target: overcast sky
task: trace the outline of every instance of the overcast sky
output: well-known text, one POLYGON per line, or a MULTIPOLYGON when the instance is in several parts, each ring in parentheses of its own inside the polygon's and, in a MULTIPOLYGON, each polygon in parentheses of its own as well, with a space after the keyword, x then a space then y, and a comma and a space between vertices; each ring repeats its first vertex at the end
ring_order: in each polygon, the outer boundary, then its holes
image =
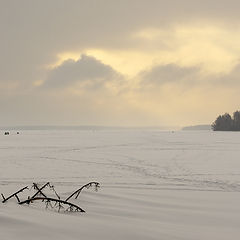
POLYGON ((1 112, 0 125, 86 125, 149 126, 176 125, 180 126, 198 124, 212 123, 218 115, 227 112, 231 113, 240 108, 239 100, 240 92, 240 1, 206 0, 199 1, 189 0, 67 0, 41 0, 37 1, 27 0, 0 0, 0 108, 1 112))

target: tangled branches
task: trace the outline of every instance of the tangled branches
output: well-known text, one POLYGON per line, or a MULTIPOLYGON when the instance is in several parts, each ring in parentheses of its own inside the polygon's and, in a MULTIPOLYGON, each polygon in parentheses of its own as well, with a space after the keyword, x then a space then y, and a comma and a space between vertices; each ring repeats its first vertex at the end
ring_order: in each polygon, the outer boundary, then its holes
POLYGON ((44 203, 46 208, 57 209, 58 213, 62 210, 68 212, 85 212, 82 208, 75 204, 68 201, 71 198, 76 194, 75 199, 77 199, 82 190, 85 188, 95 187, 95 191, 97 191, 100 186, 101 185, 97 182, 90 182, 84 185, 71 194, 70 196, 65 199, 67 200, 62 200, 59 195, 56 191, 53 185, 52 186, 49 181, 47 183, 40 187, 38 183, 33 183, 32 187, 36 192, 32 197, 28 196, 28 198, 22 201, 20 199, 18 195, 26 189, 28 189, 28 186, 25 187, 21 189, 9 196, 9 197, 5 198, 3 194, 1 194, 3 199, 2 203, 4 203, 13 197, 16 197, 17 200, 19 205, 26 204, 32 204, 33 202, 40 201, 44 203), (48 187, 51 191, 52 191, 56 197, 49 197, 42 191, 48 187))
POLYGON ((29 204, 34 202, 35 201, 39 201, 45 202, 46 207, 47 209, 50 205, 51 208, 58 208, 58 213, 61 209, 65 209, 65 211, 69 211, 71 212, 75 211, 86 212, 83 209, 76 205, 75 204, 58 199, 46 197, 37 197, 33 198, 30 198, 24 201, 18 203, 21 205, 22 204, 29 204), (67 208, 64 207, 64 205, 67 205, 67 208), (50 204, 53 203, 54 203, 54 205, 50 204))

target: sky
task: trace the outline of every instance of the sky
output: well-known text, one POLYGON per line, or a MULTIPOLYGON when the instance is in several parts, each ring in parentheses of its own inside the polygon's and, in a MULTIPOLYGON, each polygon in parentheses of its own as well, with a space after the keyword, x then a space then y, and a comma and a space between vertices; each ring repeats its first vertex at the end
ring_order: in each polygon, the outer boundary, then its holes
POLYGON ((240 81, 240 1, 206 0, 199 1, 188 0, 50 0, 33 1, 29 0, 0 0, 0 108, 1 112, 0 126, 15 125, 93 125, 116 126, 179 126, 203 124, 211 124, 219 114, 227 112, 231 113, 239 109, 240 81))

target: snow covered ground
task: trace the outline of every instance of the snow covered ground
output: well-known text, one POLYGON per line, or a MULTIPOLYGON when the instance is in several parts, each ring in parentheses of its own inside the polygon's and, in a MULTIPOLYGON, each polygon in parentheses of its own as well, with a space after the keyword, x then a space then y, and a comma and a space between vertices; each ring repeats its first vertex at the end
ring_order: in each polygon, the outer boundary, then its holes
MULTIPOLYGON (((16 199, 12 199, 6 203, 0 203, 0 240, 25 239, 70 239, 135 239, 139 240, 157 239, 170 240, 176 239, 189 240, 204 239, 215 240, 238 239, 240 231, 240 133, 234 132, 189 131, 162 131, 151 129, 91 129, 83 130, 48 130, 23 130, 18 136, 15 131, 11 131, 9 136, 0 135, 0 192, 6 196, 19 189, 34 182, 44 183, 50 181, 61 196, 65 198, 82 185, 90 181, 98 181, 101 185, 100 191, 95 192, 91 189, 87 189, 82 192, 78 200, 73 200, 87 213, 58 213, 44 208, 42 204, 32 204, 28 206, 21 206, 16 203, 16 199)), ((27 190, 20 198, 30 194, 27 190)))

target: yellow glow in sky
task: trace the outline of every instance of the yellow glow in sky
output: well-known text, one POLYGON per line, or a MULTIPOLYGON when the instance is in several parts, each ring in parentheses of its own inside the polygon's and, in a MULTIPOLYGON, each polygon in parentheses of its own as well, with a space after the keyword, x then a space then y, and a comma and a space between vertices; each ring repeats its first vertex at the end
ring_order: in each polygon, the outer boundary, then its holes
MULTIPOLYGON (((181 112, 187 113, 190 120, 200 123, 204 120, 209 113, 207 109, 205 113, 206 105, 210 106, 220 113, 222 108, 229 108, 232 102, 226 102, 220 106, 217 99, 220 93, 227 96, 231 99, 232 93, 223 88, 218 87, 213 94, 211 86, 208 90, 204 82, 204 76, 213 75, 215 74, 220 75, 228 74, 239 63, 240 49, 240 32, 229 30, 225 28, 208 25, 200 26, 178 26, 168 29, 144 29, 129 36, 130 40, 134 40, 138 43, 135 48, 121 50, 117 49, 95 48, 91 48, 73 51, 58 53, 56 62, 47 67, 54 68, 59 66, 65 61, 69 59, 76 61, 80 59, 82 54, 92 56, 104 63, 125 76, 125 81, 124 86, 120 86, 120 83, 108 82, 104 85, 110 92, 105 92, 96 100, 106 104, 108 99, 118 99, 120 109, 131 108, 144 113, 151 119, 156 119, 156 123, 160 118, 164 123, 164 116, 166 116, 166 124, 174 124, 176 114, 179 113, 178 120, 180 124, 188 124, 186 115, 181 116, 181 112), (191 91, 186 91, 189 86, 183 84, 175 81, 159 86, 153 86, 153 89, 141 88, 139 83, 140 79, 138 74, 142 71, 151 70, 152 66, 174 64, 180 67, 197 67, 201 69, 202 77, 195 88, 191 86, 191 91), (200 115, 196 114, 196 108, 200 110, 200 115), (174 121, 169 123, 171 116, 174 121)), ((82 96, 85 94, 83 89, 75 86, 71 90, 75 95, 82 96)), ((206 82, 210 79, 206 77, 206 82)))
POLYGON ((183 67, 194 66, 201 66, 206 73, 229 73, 239 61, 240 48, 239 44, 240 38, 240 32, 226 29, 222 27, 207 25, 198 25, 196 26, 176 26, 167 30, 150 28, 141 30, 133 35, 136 39, 142 40, 145 45, 150 49, 155 49, 162 58, 159 60, 166 64, 171 62, 183 67))
POLYGON ((101 61, 105 64, 109 65, 118 72, 131 78, 135 76, 140 72, 144 70, 149 69, 155 65, 164 65, 172 63, 182 67, 189 67, 198 66, 202 68, 203 72, 212 74, 219 73, 229 73, 239 61, 240 47, 240 33, 213 26, 176 26, 175 28, 165 29, 143 29, 129 37, 139 43, 135 49, 117 50, 119 49, 106 49, 92 48, 79 51, 73 51, 58 53, 57 58, 58 60, 54 63, 49 65, 48 67, 53 68, 58 66, 68 59, 78 60, 82 54, 90 55, 101 61))
POLYGON ((59 66, 65 61, 69 59, 71 59, 75 61, 77 61, 81 56, 81 52, 62 52, 64 53, 60 53, 56 56, 57 60, 57 61, 51 64, 47 65, 47 69, 48 68, 52 69, 57 67, 59 66))

